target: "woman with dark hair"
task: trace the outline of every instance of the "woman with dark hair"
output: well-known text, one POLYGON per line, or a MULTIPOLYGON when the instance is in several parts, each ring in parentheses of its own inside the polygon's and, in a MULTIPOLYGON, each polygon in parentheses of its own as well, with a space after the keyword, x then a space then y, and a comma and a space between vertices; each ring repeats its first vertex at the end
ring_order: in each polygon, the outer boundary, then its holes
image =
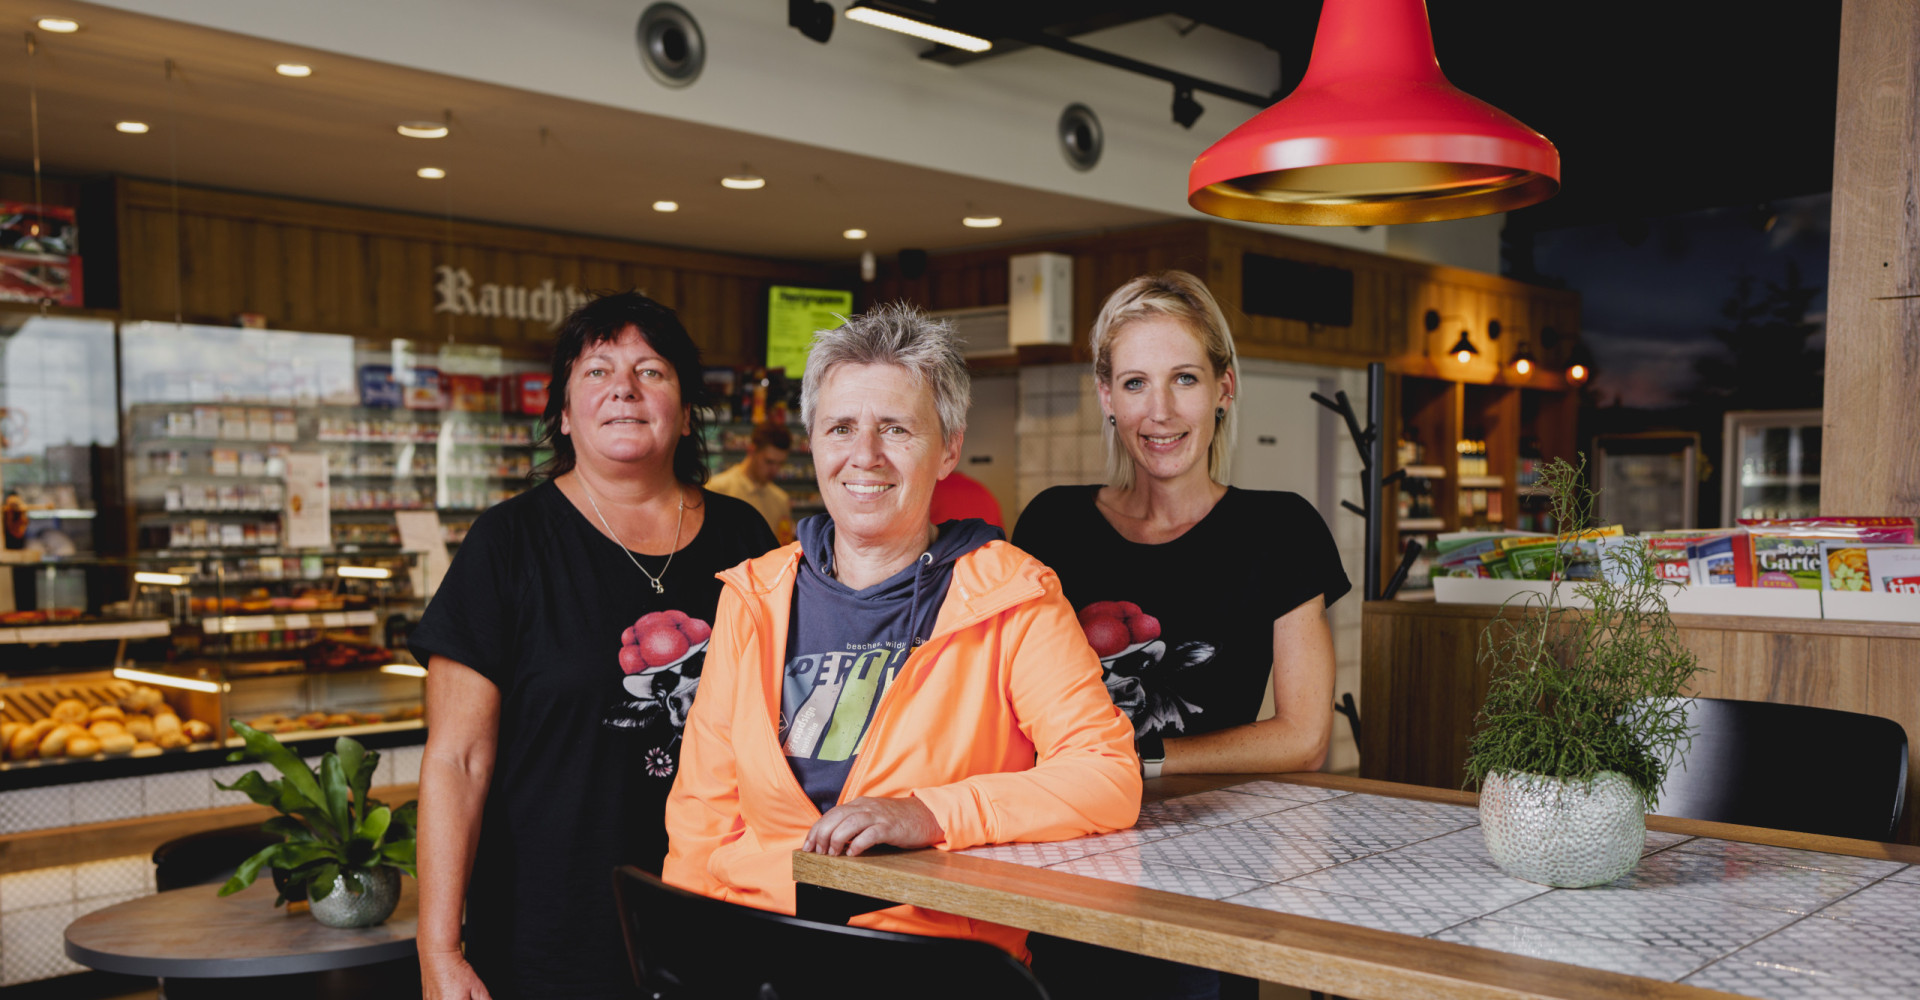
POLYGON ((702 489, 706 471, 699 405, 704 402, 700 353, 671 309, 631 291, 595 299, 568 316, 556 342, 542 442, 554 451, 538 486, 481 514, 467 535, 443 584, 409 639, 416 656, 428 665, 427 696, 431 722, 419 786, 419 951, 425 997, 627 997, 633 992, 612 893, 610 871, 623 863, 659 871, 667 846, 662 817, 721 588, 714 574, 773 548, 776 541, 759 513, 743 502, 702 489))

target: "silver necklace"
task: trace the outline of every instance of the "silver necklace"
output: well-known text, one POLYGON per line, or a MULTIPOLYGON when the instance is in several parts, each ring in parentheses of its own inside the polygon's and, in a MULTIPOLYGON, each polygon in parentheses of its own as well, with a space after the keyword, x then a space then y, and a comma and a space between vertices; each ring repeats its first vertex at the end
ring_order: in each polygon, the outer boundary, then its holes
POLYGON ((580 476, 579 481, 583 490, 602 525, 637 569, 647 578, 656 594, 664 594, 663 579, 677 550, 680 531, 684 521, 684 493, 679 500, 675 536, 667 558, 658 577, 646 571, 607 520, 597 504, 584 476, 580 476))

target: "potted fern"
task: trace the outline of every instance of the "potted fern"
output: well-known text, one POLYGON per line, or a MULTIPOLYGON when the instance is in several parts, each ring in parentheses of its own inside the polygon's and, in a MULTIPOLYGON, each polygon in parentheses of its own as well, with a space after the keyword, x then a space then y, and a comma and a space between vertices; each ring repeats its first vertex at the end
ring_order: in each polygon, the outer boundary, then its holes
POLYGON ((275 905, 303 898, 310 901, 313 918, 330 927, 376 926, 390 916, 399 900, 400 873, 415 874, 415 802, 393 809, 368 795, 380 755, 343 736, 313 769, 272 735, 233 720, 230 724, 246 745, 228 756, 231 761, 254 759, 270 764, 283 776, 269 781, 256 770, 221 788, 243 792, 256 803, 274 807, 282 814, 264 823, 262 829, 284 839, 245 860, 218 893, 224 897, 249 887, 263 868, 271 868, 278 891, 275 905))
POLYGON ((1608 883, 1632 870, 1642 852, 1645 814, 1655 802, 1669 768, 1690 740, 1682 694, 1699 669, 1695 655, 1679 642, 1653 558, 1641 538, 1596 538, 1591 535, 1594 493, 1584 485, 1585 458, 1578 466, 1556 459, 1540 473, 1559 529, 1549 592, 1510 599, 1482 634, 1478 660, 1490 670, 1490 686, 1466 762, 1467 783, 1480 786, 1481 830, 1495 862, 1511 876, 1551 885, 1575 888, 1608 883), (1560 600, 1563 585, 1585 600, 1588 609, 1570 610, 1560 600), (1521 615, 1507 613, 1517 601, 1521 615))

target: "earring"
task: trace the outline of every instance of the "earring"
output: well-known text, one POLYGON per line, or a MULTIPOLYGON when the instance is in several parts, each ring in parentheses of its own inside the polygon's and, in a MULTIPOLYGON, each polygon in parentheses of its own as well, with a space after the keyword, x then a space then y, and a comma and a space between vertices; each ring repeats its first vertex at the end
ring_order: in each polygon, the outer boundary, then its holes
POLYGON ((1115 416, 1109 415, 1108 419, 1110 426, 1114 426, 1117 427, 1117 420, 1115 416))
POLYGON ((1224 421, 1225 411, 1224 407, 1216 407, 1216 421, 1224 421))

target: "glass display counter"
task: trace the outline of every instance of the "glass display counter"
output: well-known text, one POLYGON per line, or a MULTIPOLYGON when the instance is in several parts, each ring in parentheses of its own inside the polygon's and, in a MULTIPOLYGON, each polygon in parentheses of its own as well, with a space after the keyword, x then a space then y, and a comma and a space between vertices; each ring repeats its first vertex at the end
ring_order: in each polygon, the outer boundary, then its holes
POLYGON ((424 557, 386 548, 352 552, 205 550, 154 558, 47 560, 15 567, 52 584, 41 591, 63 595, 57 603, 0 617, 0 789, 210 766, 236 745, 226 721, 235 718, 288 739, 351 735, 375 747, 423 740, 424 672, 405 650, 405 633, 423 605, 415 597, 424 557))

